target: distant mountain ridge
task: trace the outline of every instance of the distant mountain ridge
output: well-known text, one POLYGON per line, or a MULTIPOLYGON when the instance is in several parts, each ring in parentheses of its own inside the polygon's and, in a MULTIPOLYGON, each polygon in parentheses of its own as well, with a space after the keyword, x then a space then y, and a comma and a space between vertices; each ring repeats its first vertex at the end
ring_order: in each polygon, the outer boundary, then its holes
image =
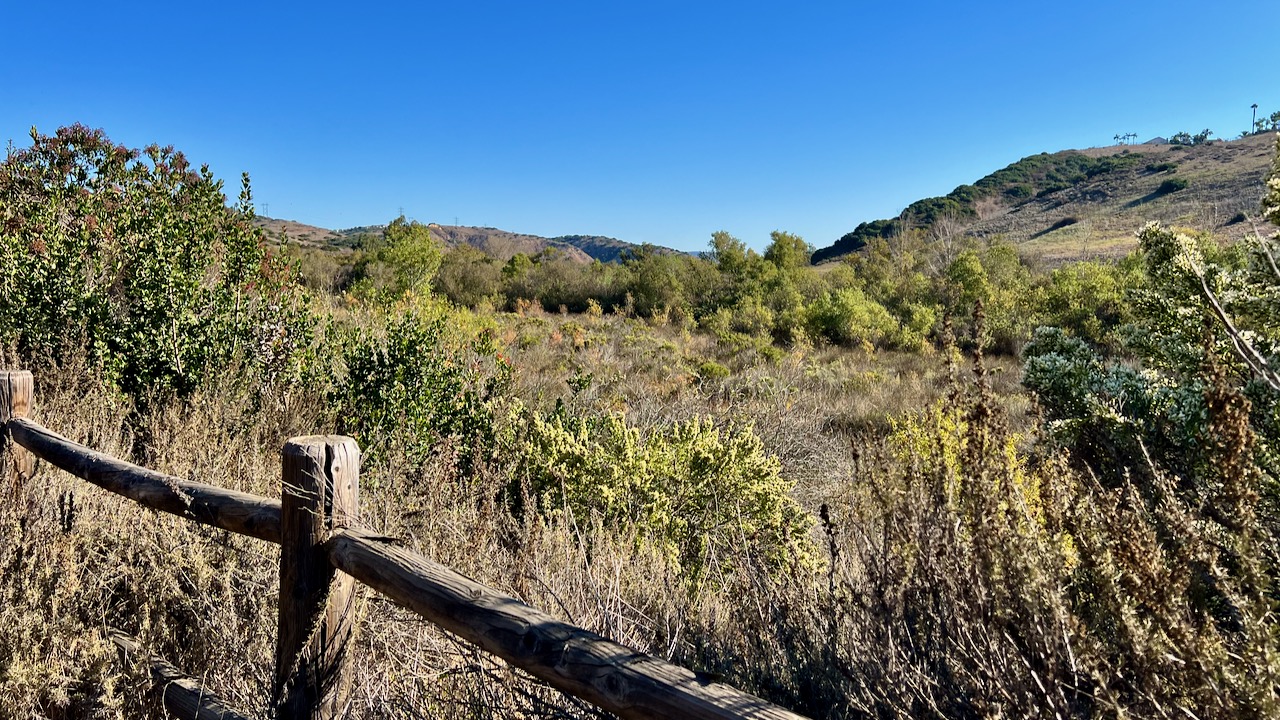
MULTIPOLYGON (((489 227, 451 226, 429 222, 428 226, 433 236, 450 248, 465 244, 476 248, 498 259, 506 260, 517 254, 533 255, 550 250, 561 253, 565 258, 588 264, 593 261, 616 262, 629 250, 638 249, 643 246, 605 236, 583 235, 568 235, 549 238, 528 234, 511 232, 489 227)), ((362 226, 340 230, 331 230, 287 220, 258 216, 254 222, 274 238, 284 239, 304 246, 337 249, 353 247, 360 235, 382 232, 383 225, 362 226)), ((656 247, 657 252, 675 253, 679 251, 663 247, 656 247)))
POLYGON ((981 238, 1001 237, 1024 250, 1054 263, 1093 257, 1122 256, 1135 246, 1134 234, 1148 221, 1209 231, 1221 237, 1236 239, 1251 231, 1275 150, 1276 134, 1264 133, 1230 141, 1219 141, 1193 146, 1162 144, 1124 145, 1028 156, 969 185, 961 185, 947 195, 914 202, 896 218, 864 222, 831 245, 814 252, 813 261, 818 264, 855 252, 874 238, 888 238, 914 227, 929 233, 960 233, 981 238))

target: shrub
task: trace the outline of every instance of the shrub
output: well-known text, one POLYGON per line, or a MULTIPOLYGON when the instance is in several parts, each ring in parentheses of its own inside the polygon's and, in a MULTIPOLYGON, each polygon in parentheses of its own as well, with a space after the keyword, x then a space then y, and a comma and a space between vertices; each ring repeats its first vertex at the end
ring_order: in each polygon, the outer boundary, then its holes
POLYGON ((711 421, 696 418, 644 435, 617 414, 594 418, 572 418, 557 413, 547 418, 532 416, 521 450, 522 467, 543 512, 568 511, 584 524, 599 519, 605 527, 634 528, 664 549, 692 583, 729 571, 745 552, 776 572, 812 561, 807 536, 811 520, 789 496, 792 485, 781 477, 778 460, 768 455, 750 426, 719 429, 711 421))
POLYGON ((1189 181, 1184 178, 1171 178, 1162 182, 1155 192, 1158 194, 1167 194, 1183 190, 1189 186, 1189 181))
POLYGON ((729 368, 713 360, 708 360, 699 364, 697 374, 704 381, 716 381, 725 379, 729 377, 731 373, 729 368))
POLYGON ((341 431, 357 438, 366 457, 375 462, 390 446, 401 447, 412 461, 424 462, 443 440, 458 444, 464 467, 468 468, 473 454, 487 455, 494 451, 495 412, 493 403, 509 385, 511 367, 498 350, 491 331, 482 330, 468 348, 450 344, 444 333, 446 316, 431 317, 413 309, 387 322, 384 329, 355 330, 342 345, 347 378, 332 389, 331 401, 338 413, 341 431))
POLYGON ((928 343, 930 337, 939 321, 939 310, 937 306, 918 303, 908 303, 904 309, 904 314, 897 332, 894 337, 894 344, 903 350, 914 351, 921 351, 932 348, 928 343))
POLYGON ((1014 200, 1024 200, 1031 197, 1035 194, 1034 188, 1030 185, 1026 183, 1019 183, 1006 188, 1002 193, 1007 197, 1014 200))
POLYGON ((461 306, 475 308, 492 298, 499 295, 502 288, 502 269, 500 264, 482 251, 467 245, 459 245, 444 254, 434 282, 435 290, 461 306))
POLYGON ((815 337, 823 337, 832 342, 840 344, 867 344, 874 345, 882 342, 897 329, 897 324, 893 317, 882 305, 870 299, 858 288, 843 288, 825 294, 807 308, 807 325, 811 335, 815 337))
POLYGON ((171 392, 188 396, 215 373, 238 361, 268 380, 297 372, 311 333, 304 294, 288 261, 266 249, 262 232, 254 227, 248 179, 245 175, 238 208, 227 207, 221 184, 205 166, 196 171, 180 152, 152 145, 141 152, 113 144, 103 132, 75 125, 48 137, 32 131, 32 147, 10 153, 0 168, 0 343, 15 345, 30 363, 57 363, 86 351, 120 389, 135 395, 171 392))
POLYGON ((1114 332, 1131 319, 1129 302, 1125 296, 1126 290, 1136 287, 1141 280, 1131 261, 1118 265, 1086 261, 1070 264, 1053 271, 1044 283, 1038 301, 1039 323, 1067 330, 1074 335, 1096 345, 1115 344, 1114 332))
POLYGON ((732 320, 731 327, 733 331, 753 336, 763 336, 769 334, 774 324, 774 314, 763 302, 758 296, 751 295, 743 298, 732 308, 732 320))

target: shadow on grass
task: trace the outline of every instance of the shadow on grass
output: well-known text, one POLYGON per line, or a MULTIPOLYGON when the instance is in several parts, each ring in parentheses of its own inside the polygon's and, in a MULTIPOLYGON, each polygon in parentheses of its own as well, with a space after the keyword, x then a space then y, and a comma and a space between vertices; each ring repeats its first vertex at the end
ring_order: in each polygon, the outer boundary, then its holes
POLYGON ((1072 217, 1066 217, 1056 222, 1047 228, 1031 235, 1028 239, 1037 239, 1053 232, 1076 224, 1079 222, 1078 218, 1072 217))

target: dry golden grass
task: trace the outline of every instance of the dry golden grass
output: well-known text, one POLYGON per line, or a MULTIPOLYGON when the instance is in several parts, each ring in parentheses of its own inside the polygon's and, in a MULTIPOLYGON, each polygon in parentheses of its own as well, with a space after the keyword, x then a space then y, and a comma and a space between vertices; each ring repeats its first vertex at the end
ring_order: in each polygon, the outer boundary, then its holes
MULTIPOLYGON (((943 356, 875 354, 826 348, 770 353, 625 319, 533 315, 498 319, 518 370, 516 392, 530 404, 588 412, 622 411, 649 433, 696 414, 751 423, 797 483, 796 497, 822 519, 814 531, 826 562, 769 573, 747 543, 710 581, 691 585, 670 558, 632 528, 576 523, 571 515, 516 514, 501 498, 512 478, 506 468, 486 465, 464 477, 456 448, 441 445, 429 463, 414 465, 393 447, 362 473, 363 522, 449 567, 555 615, 649 653, 704 671, 812 717, 1186 717, 1255 717, 1279 706, 1265 679, 1280 676, 1263 595, 1224 564, 1210 566, 1241 611, 1242 634, 1205 621, 1194 596, 1184 592, 1190 567, 1158 532, 1177 526, 1198 558, 1212 563, 1223 537, 1196 509, 1167 502, 1151 510, 1138 499, 1148 485, 1099 486, 1054 457, 1024 452, 1032 422, 1014 362, 986 359, 981 380, 955 382, 943 356), (726 377, 700 370, 710 360, 732 369, 726 377)), ((140 669, 121 667, 103 632, 119 626, 253 717, 265 717, 275 642, 276 547, 153 513, 45 466, 0 507, 0 624, 0 718, 162 718, 140 669)), ((138 416, 81 366, 40 374, 34 417, 72 439, 166 472, 270 496, 279 496, 279 449, 289 436, 333 429, 318 396, 266 397, 228 380, 218 390, 138 416)), ((352 718, 466 717, 471 718, 596 717, 599 713, 474 649, 367 590, 360 591, 352 718)))

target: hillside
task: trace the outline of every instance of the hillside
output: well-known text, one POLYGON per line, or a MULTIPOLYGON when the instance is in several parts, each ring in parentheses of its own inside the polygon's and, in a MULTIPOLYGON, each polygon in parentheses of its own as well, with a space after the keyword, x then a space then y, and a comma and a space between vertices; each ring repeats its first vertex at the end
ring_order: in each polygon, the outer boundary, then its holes
MULTIPOLYGON (((506 260, 519 253, 531 256, 550 249, 561 252, 566 258, 586 264, 596 260, 603 262, 616 262, 627 251, 641 246, 609 237, 588 235, 569 235, 550 238, 487 227, 453 226, 430 223, 429 227, 436 238, 449 248, 465 244, 475 247, 496 258, 506 260)), ((289 242, 308 247, 331 248, 354 248, 362 234, 381 233, 382 225, 363 226, 339 230, 332 230, 304 224, 294 221, 258 216, 254 223, 266 230, 272 239, 287 238, 289 242)), ((666 248, 657 248, 658 252, 669 253, 677 251, 666 248)))
POLYGON ((308 247, 350 247, 351 243, 349 236, 341 232, 304 224, 296 221, 273 218, 259 215, 254 220, 255 225, 264 229, 272 240, 279 240, 286 237, 289 242, 308 247))
MULTIPOLYGON (((561 252, 569 259, 586 263, 597 260, 603 262, 616 262, 628 250, 637 249, 642 246, 604 236, 570 235, 548 238, 528 234, 511 232, 488 227, 448 226, 433 223, 428 227, 448 247, 467 244, 482 250, 493 257, 506 260, 518 253, 532 255, 551 249, 561 252)), ((655 248, 660 253, 673 253, 677 251, 666 248, 655 248)))
POLYGON ((1134 233, 1150 220, 1212 232, 1220 237, 1239 238, 1254 229, 1250 219, 1256 215, 1275 145, 1275 135, 1267 133, 1232 141, 1220 141, 1198 146, 1168 145, 1132 145, 1048 153, 1027 157, 968 185, 958 187, 946 196, 920 200, 908 207, 899 218, 863 223, 832 245, 815 253, 814 263, 828 261, 858 250, 872 237, 891 237, 909 226, 934 232, 959 229, 968 235, 986 238, 1001 236, 1026 251, 1054 263, 1089 257, 1114 257, 1128 252, 1136 243, 1134 233))

